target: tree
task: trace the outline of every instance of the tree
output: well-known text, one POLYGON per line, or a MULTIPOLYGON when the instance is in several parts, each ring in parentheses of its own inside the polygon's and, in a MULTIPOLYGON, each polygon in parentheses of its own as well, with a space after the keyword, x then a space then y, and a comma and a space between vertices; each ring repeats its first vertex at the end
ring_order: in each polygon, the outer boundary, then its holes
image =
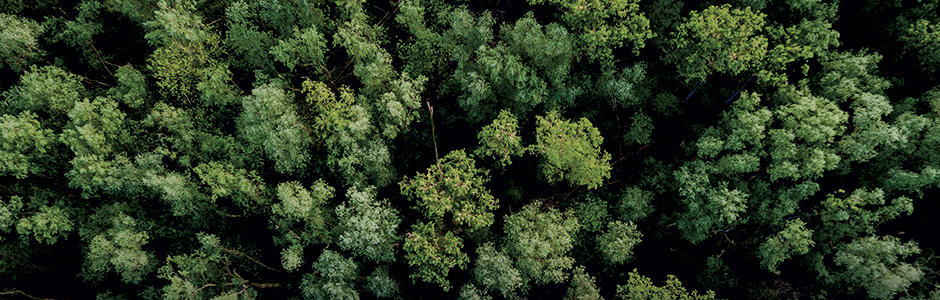
POLYGON ((556 283, 562 282, 567 279, 569 270, 573 267, 574 259, 569 256, 569 251, 573 248, 575 235, 581 227, 578 220, 569 213, 558 212, 553 209, 542 211, 538 202, 534 202, 527 205, 517 212, 507 217, 504 224, 504 229, 507 235, 505 246, 507 254, 514 259, 517 268, 520 272, 524 282, 533 281, 537 284, 556 283))
MULTIPOLYGON (((274 46, 275 42, 274 38, 268 31, 261 31, 253 21, 251 7, 246 3, 242 1, 238 1, 231 4, 226 10, 225 16, 229 28, 225 35, 224 45, 231 50, 235 57, 235 62, 247 69, 256 69, 269 70, 273 68, 273 64, 269 50, 274 46)), ((293 65, 288 66, 293 70, 293 65)))
POLYGON ((685 209, 678 217, 676 223, 684 238, 693 243, 699 243, 718 230, 726 230, 737 224, 745 211, 748 195, 742 191, 728 188, 726 182, 720 182, 718 186, 713 186, 709 178, 708 171, 710 166, 700 161, 694 161, 683 167, 673 173, 679 186, 680 201, 685 209))
POLYGON ((493 244, 484 244, 477 248, 477 257, 475 260, 475 266, 472 272, 474 280, 486 291, 499 291, 503 297, 508 298, 515 296, 515 291, 521 289, 524 283, 519 270, 513 267, 513 262, 511 258, 503 253, 497 250, 493 244))
POLYGON ((635 268, 629 275, 628 283, 625 285, 617 285, 617 296, 622 299, 640 299, 663 300, 684 300, 715 299, 715 294, 712 290, 700 295, 698 291, 687 292, 685 287, 682 286, 680 281, 674 275, 668 275, 665 286, 657 286, 647 277, 638 274, 635 268))
POLYGON ((920 19, 915 22, 905 29, 905 35, 900 38, 907 43, 907 46, 918 51, 921 64, 925 69, 934 72, 940 69, 940 56, 937 55, 937 49, 940 49, 940 25, 925 19, 920 19))
POLYGON ((3 13, 0 13, 0 28, 4 33, 0 38, 0 60, 5 65, 9 67, 15 72, 19 73, 27 69, 27 67, 43 53, 39 48, 38 37, 44 32, 44 27, 34 21, 29 19, 3 13))
POLYGON ((95 235, 90 240, 85 261, 85 271, 82 276, 87 280, 100 281, 106 272, 115 272, 120 274, 123 282, 138 284, 142 282, 149 273, 153 272, 156 266, 155 256, 142 248, 149 242, 150 236, 142 229, 146 227, 139 225, 137 220, 126 215, 122 211, 117 214, 110 218, 110 228, 95 235))
POLYGON ((359 275, 359 265, 352 259, 344 257, 340 254, 325 248, 321 253, 317 262, 313 262, 314 273, 304 275, 303 281, 301 285, 305 297, 311 299, 359 299, 359 296, 353 285, 354 281, 358 279, 359 275))
POLYGON ((549 182, 553 183, 567 179, 571 185, 585 185, 589 188, 595 188, 601 185, 604 180, 610 177, 610 155, 599 148, 603 140, 598 130, 585 118, 580 119, 577 123, 573 123, 561 117, 557 111, 550 111, 546 117, 537 116, 536 144, 530 146, 529 150, 542 156, 543 160, 540 165, 541 173, 549 182))
POLYGON ((479 156, 490 156, 495 158, 502 167, 506 167, 512 163, 511 158, 514 156, 520 156, 524 153, 524 149, 522 145, 517 118, 510 111, 502 110, 499 115, 491 124, 484 126, 477 136, 480 146, 473 152, 479 156))
POLYGON ((251 96, 245 97, 243 104, 244 109, 240 118, 241 129, 246 139, 255 145, 263 148, 269 159, 275 162, 275 168, 279 171, 285 173, 295 173, 305 168, 310 158, 309 147, 312 142, 310 129, 300 119, 292 102, 292 97, 281 89, 272 84, 267 84, 253 90, 251 96))
POLYGON ((366 288, 371 292, 376 295, 377 298, 394 298, 399 292, 399 285, 389 274, 387 267, 383 266, 379 266, 370 276, 366 277, 366 288))
POLYGON ((475 168, 475 161, 462 150, 456 150, 449 153, 436 164, 431 166, 426 174, 418 174, 413 178, 406 177, 399 183, 402 195, 414 199, 418 203, 416 208, 424 212, 425 217, 440 222, 451 218, 455 224, 467 226, 473 230, 481 229, 494 223, 492 211, 498 208, 498 202, 484 186, 488 180, 488 171, 475 168))
POLYGON ((280 62, 293 71, 295 67, 306 66, 319 66, 320 70, 324 68, 326 41, 323 35, 314 27, 306 28, 302 30, 295 27, 292 39, 278 41, 277 45, 271 47, 269 51, 276 61, 280 62))
POLYGON ((43 171, 43 160, 47 158, 47 153, 54 144, 55 140, 51 130, 42 128, 37 115, 27 110, 15 116, 5 114, 0 116, 0 174, 8 176, 12 175, 18 179, 23 179, 31 173, 43 171))
POLYGON ((620 221, 614 221, 607 225, 607 231, 597 237, 600 251, 603 256, 608 263, 615 265, 623 264, 629 261, 633 258, 633 248, 641 241, 642 233, 637 230, 635 224, 631 223, 624 223, 620 221))
POLYGON ((59 118, 63 117, 71 110, 76 102, 86 95, 87 91, 81 83, 80 77, 54 66, 33 67, 20 76, 20 84, 2 93, 8 101, 6 105, 17 110, 13 113, 21 111, 44 112, 53 116, 53 124, 60 124, 59 118))
POLYGON ((610 64, 614 60, 613 49, 625 46, 625 41, 633 44, 632 50, 636 55, 645 45, 645 41, 654 36, 650 29, 649 20, 639 10, 639 1, 624 0, 607 3, 600 1, 529 0, 529 2, 536 5, 545 3, 557 5, 562 12, 561 18, 572 28, 581 29, 579 35, 580 53, 587 53, 592 60, 609 61, 604 64, 610 64))
POLYGON ((391 262, 395 260, 395 248, 399 241, 400 237, 397 233, 398 226, 401 220, 396 210, 390 207, 388 201, 376 199, 376 191, 374 187, 360 187, 354 186, 347 191, 348 202, 337 206, 335 210, 337 219, 341 221, 338 231, 341 232, 336 243, 344 250, 350 251, 359 256, 379 262, 391 262))
POLYGON ((805 228, 805 223, 801 220, 797 219, 787 221, 783 230, 779 233, 767 239, 759 248, 761 259, 761 265, 768 270, 774 273, 779 274, 777 267, 780 263, 790 258, 795 254, 800 255, 808 253, 811 247, 815 244, 812 239, 813 231, 805 228))
POLYGON ((693 11, 685 21, 678 25, 677 30, 671 34, 668 44, 669 49, 663 59, 668 62, 677 66, 677 72, 688 80, 703 80, 711 73, 722 73, 736 76, 742 72, 754 70, 759 66, 767 53, 768 41, 762 34, 766 14, 752 11, 750 7, 732 9, 730 5, 726 4, 721 6, 711 6, 701 11, 693 11))
POLYGON ((332 198, 335 190, 320 179, 312 185, 309 190, 296 181, 278 183, 276 195, 282 201, 272 205, 272 220, 279 232, 286 237, 282 238, 290 244, 299 244, 303 246, 310 244, 326 243, 332 240, 327 223, 328 211, 325 207, 328 199, 332 198))
POLYGON ((595 285, 595 278, 586 273, 584 266, 579 266, 574 269, 572 277, 571 284, 564 299, 585 300, 602 300, 599 289, 595 285))
MULTIPOLYGON (((884 237, 868 236, 843 245, 839 249, 833 260, 836 264, 844 269, 834 270, 834 277, 859 286, 866 289, 869 298, 882 299, 892 299, 897 293, 905 291, 913 282, 920 281, 923 276, 923 271, 916 266, 903 261, 903 259, 911 255, 921 253, 915 242, 901 243, 898 238, 889 236, 884 237)), ((855 290, 850 286, 849 290, 855 290)))
POLYGON ((413 279, 420 279, 426 282, 438 284, 446 292, 452 287, 446 277, 451 269, 457 267, 465 269, 470 257, 461 251, 463 240, 450 231, 445 232, 433 223, 417 223, 412 227, 412 231, 406 234, 404 243, 405 257, 409 265, 414 268, 414 272, 409 276, 413 279))

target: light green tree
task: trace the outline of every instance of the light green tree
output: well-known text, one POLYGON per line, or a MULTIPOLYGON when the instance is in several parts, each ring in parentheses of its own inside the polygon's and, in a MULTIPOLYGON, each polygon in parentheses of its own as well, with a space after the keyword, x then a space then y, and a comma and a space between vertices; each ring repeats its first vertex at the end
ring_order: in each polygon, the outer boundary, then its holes
POLYGON ((385 200, 376 199, 376 189, 372 187, 363 187, 353 186, 348 191, 346 195, 349 200, 345 203, 337 206, 335 210, 337 218, 340 222, 338 230, 340 233, 337 242, 341 249, 349 251, 358 256, 380 262, 391 262, 395 260, 395 249, 401 238, 397 231, 398 226, 401 221, 397 211, 385 200))
POLYGON ((567 180, 572 185, 584 185, 590 188, 595 188, 601 185, 605 179, 610 178, 610 154, 600 148, 603 138, 598 131, 587 118, 582 118, 576 123, 563 119, 558 111, 550 111, 546 117, 537 116, 536 144, 529 146, 529 150, 541 156, 540 173, 551 183, 567 180))
POLYGON ((487 156, 495 158, 501 167, 505 168, 512 163, 511 158, 520 156, 524 153, 524 149, 522 145, 517 118, 509 111, 503 110, 491 124, 484 126, 477 136, 479 143, 479 147, 473 151, 479 156, 487 156))
POLYGON ((309 299, 325 300, 328 299, 359 299, 359 295, 355 288, 354 283, 359 278, 360 266, 354 259, 344 257, 343 255, 328 249, 324 249, 320 255, 318 261, 313 263, 314 273, 304 275, 301 285, 302 291, 305 297, 309 299))
POLYGON ((81 83, 81 77, 54 66, 38 67, 34 66, 20 76, 19 84, 3 93, 7 101, 6 105, 17 110, 13 113, 25 110, 36 112, 48 112, 54 116, 53 124, 62 124, 55 121, 65 122, 59 120, 72 110, 76 102, 80 100, 88 93, 81 83))
POLYGON ((625 223, 619 220, 611 222, 607 225, 607 230, 597 237, 598 245, 600 251, 606 261, 611 264, 618 265, 628 262, 634 257, 633 248, 640 243, 643 234, 637 229, 635 224, 631 223, 625 223))
POLYGON ((574 261, 569 252, 573 248, 575 236, 580 228, 578 220, 570 213, 560 212, 550 208, 543 212, 538 201, 525 206, 505 219, 504 228, 506 233, 505 246, 506 253, 515 260, 516 267, 520 272, 524 282, 534 281, 535 284, 558 283, 565 281, 568 277, 568 272, 573 267, 574 261))
POLYGON ((463 240, 451 231, 444 231, 433 223, 427 223, 419 222, 412 227, 412 231, 406 234, 404 243, 405 257, 410 267, 414 268, 413 273, 409 276, 413 279, 420 279, 426 282, 438 284, 445 292, 452 288, 447 276, 450 270, 456 267, 465 269, 469 261, 469 257, 461 251, 463 240))
POLYGON ((704 80, 709 74, 718 73, 737 75, 743 72, 753 71, 760 66, 767 52, 768 40, 762 33, 766 15, 754 11, 749 7, 741 9, 726 4, 719 6, 710 6, 700 11, 693 11, 676 29, 671 35, 668 42, 668 49, 664 57, 665 61, 676 65, 678 74, 691 81, 704 80))
POLYGON ((635 269, 629 273, 629 278, 627 284, 617 286, 617 296, 621 299, 639 299, 662 300, 698 300, 715 299, 715 293, 711 290, 702 295, 697 291, 688 292, 678 279, 672 275, 668 275, 667 280, 664 286, 658 286, 654 285, 651 279, 641 275, 635 269))
POLYGON ((42 128, 37 115, 27 110, 15 116, 9 115, 0 115, 0 174, 11 176, 22 179, 33 173, 42 172, 51 147, 56 143, 51 130, 42 128))
POLYGON ((609 66, 615 59, 613 50, 628 45, 635 55, 644 47, 646 41, 654 36, 650 28, 650 21, 640 10, 639 1, 631 0, 623 0, 606 2, 602 1, 580 0, 529 0, 530 4, 551 4, 557 6, 561 13, 561 18, 571 28, 578 28, 579 52, 587 54, 591 60, 600 60, 609 66))
POLYGON ((88 245, 85 261, 85 271, 82 275, 88 280, 100 280, 108 272, 115 272, 120 274, 123 282, 137 284, 143 281, 148 274, 155 270, 157 262, 152 253, 144 250, 144 246, 149 242, 150 236, 146 231, 141 230, 143 226, 138 225, 138 221, 122 213, 118 213, 110 219, 110 228, 92 237, 88 245))
POLYGON ((289 174, 301 172, 307 165, 310 159, 309 148, 312 142, 311 130, 300 118, 290 95, 273 84, 267 84, 253 90, 252 95, 244 98, 243 103, 243 111, 239 120, 241 131, 246 139, 255 145, 263 148, 269 159, 275 162, 275 167, 278 171, 289 174))
POLYGON ((584 266, 578 266, 573 271, 572 277, 570 281, 571 286, 568 289, 564 299, 567 300, 603 300, 599 290, 596 286, 594 277, 586 273, 584 266))
POLYGON ((32 20, 14 15, 0 13, 0 31, 4 32, 0 36, 0 60, 4 65, 9 67, 15 72, 19 73, 28 69, 29 66, 43 54, 42 50, 39 47, 39 41, 38 37, 44 32, 44 27, 36 22, 32 20))
POLYGON ((490 194, 489 190, 484 187, 488 180, 488 171, 476 168, 474 159, 462 150, 456 150, 449 153, 435 164, 431 166, 426 174, 418 174, 413 178, 406 177, 399 184, 403 195, 415 200, 417 205, 415 208, 421 210, 427 218, 440 222, 444 221, 450 218, 457 224, 466 226, 474 230, 490 226, 494 221, 493 211, 498 207, 498 200, 490 194))
POLYGON ((477 256, 475 260, 475 266, 472 272, 474 280, 477 283, 486 291, 499 291, 503 297, 510 298, 514 297, 516 291, 522 289, 525 283, 522 278, 519 270, 513 267, 513 262, 511 258, 502 252, 497 250, 493 244, 484 244, 477 248, 477 256))
POLYGON ((789 220, 784 224, 785 228, 777 234, 767 239, 759 248, 761 260, 761 265, 769 271, 778 274, 780 273, 776 266, 789 259, 794 255, 802 255, 807 253, 815 244, 812 239, 813 231, 805 228, 805 223, 799 219, 789 220))
POLYGON ((833 260, 841 268, 833 271, 835 277, 850 283, 849 290, 855 290, 855 286, 865 289, 869 298, 880 299, 893 299, 896 294, 904 291, 914 282, 920 281, 925 273, 917 266, 903 261, 909 256, 920 253, 920 250, 915 242, 902 243, 898 238, 889 236, 882 237, 868 236, 840 246, 833 260))

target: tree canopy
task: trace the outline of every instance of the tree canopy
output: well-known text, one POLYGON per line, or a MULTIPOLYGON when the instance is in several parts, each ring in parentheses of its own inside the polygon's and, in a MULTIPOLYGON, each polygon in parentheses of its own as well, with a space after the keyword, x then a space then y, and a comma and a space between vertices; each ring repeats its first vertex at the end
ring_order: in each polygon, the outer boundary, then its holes
POLYGON ((0 299, 748 299, 938 299, 940 263, 933 231, 940 222, 940 109, 940 0, 896 1, 632 0, 424 1, 300 0, 0 0, 0 299))

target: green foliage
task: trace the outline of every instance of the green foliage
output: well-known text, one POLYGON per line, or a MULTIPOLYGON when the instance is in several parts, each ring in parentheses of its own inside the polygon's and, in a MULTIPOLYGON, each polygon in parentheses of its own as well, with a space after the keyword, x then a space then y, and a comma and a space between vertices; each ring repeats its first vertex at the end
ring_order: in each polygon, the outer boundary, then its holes
POLYGON ((628 187, 622 191, 620 198, 615 207, 615 209, 619 214, 619 216, 629 223, 646 217, 653 212, 652 200, 653 196, 651 192, 635 187, 628 187))
POLYGON ((308 299, 359 299, 359 296, 353 284, 359 278, 359 265, 352 259, 330 250, 324 249, 320 255, 318 261, 313 263, 314 273, 304 275, 301 285, 303 295, 308 299))
POLYGON ((89 243, 85 263, 84 278, 99 281, 106 272, 115 272, 120 274, 123 282, 137 284, 144 280, 147 275, 155 269, 156 261, 152 254, 142 249, 148 242, 150 238, 146 231, 141 231, 135 219, 121 213, 111 218, 112 227, 102 233, 95 235, 89 243))
POLYGON ((108 91, 109 96, 135 109, 142 109, 149 100, 149 93, 147 89, 148 84, 145 75, 138 70, 129 65, 125 65, 118 68, 115 72, 115 76, 119 84, 108 91))
POLYGON ((607 203, 596 197, 590 196, 583 202, 579 202, 573 209, 574 215, 578 220, 581 225, 581 229, 587 232, 593 232, 600 231, 609 220, 610 217, 607 210, 607 203))
POLYGON ((173 41, 166 46, 157 49, 151 58, 149 68, 156 78, 158 87, 164 95, 185 99, 184 103, 193 103, 191 98, 195 92, 196 84, 204 78, 200 71, 212 62, 209 52, 203 44, 186 44, 181 42, 173 41))
POLYGON ((610 178, 610 155, 599 148, 604 139, 588 119, 582 118, 576 123, 563 119, 557 111, 550 111, 546 117, 537 116, 536 144, 531 146, 529 150, 541 155, 543 160, 540 165, 541 173, 549 182, 554 183, 567 179, 571 185, 585 185, 589 188, 595 188, 601 185, 605 179, 610 178))
POLYGON ((581 227, 578 221, 571 213, 565 213, 554 210, 541 211, 539 202, 533 202, 505 219, 504 228, 506 235, 505 250, 507 254, 515 260, 516 266, 525 282, 535 281, 536 284, 559 283, 567 279, 568 275, 567 271, 573 267, 574 259, 569 256, 569 251, 573 248, 575 235, 581 227))
POLYGON ((715 299, 715 292, 709 291, 702 296, 698 291, 687 292, 685 287, 682 286, 680 281, 674 275, 669 275, 665 285, 663 286, 657 286, 647 277, 638 274, 635 268, 629 275, 628 281, 626 285, 617 285, 617 296, 622 299, 639 299, 662 300, 696 300, 715 299))
POLYGON ((777 274, 781 273, 777 269, 778 265, 795 255, 802 255, 808 253, 810 249, 815 244, 812 239, 813 234, 813 230, 807 230, 803 221, 799 219, 788 220, 784 226, 786 227, 776 235, 768 238, 759 248, 761 260, 761 265, 768 270, 777 274))
POLYGON ((661 283, 618 268, 627 263, 656 263, 661 274, 683 274, 727 297, 836 299, 856 297, 918 299, 937 295, 935 243, 927 243, 937 222, 932 206, 940 182, 940 86, 935 88, 940 0, 883 3, 867 0, 859 7, 828 1, 535 0, 483 3, 449 0, 362 1, 12 0, 0 3, 0 234, 0 294, 36 298, 163 299, 325 299, 455 297, 463 299, 540 298, 713 299, 715 294, 687 291, 673 276, 661 283), (666 257, 643 249, 669 251, 666 257))
POLYGON ((16 224, 17 218, 19 214, 23 207, 23 202, 21 197, 17 196, 11 196, 9 201, 0 202, 0 229, 5 233, 9 233, 12 227, 16 224))
POLYGON ((788 178, 795 180, 820 177, 824 171, 832 170, 837 166, 841 159, 831 146, 837 136, 842 135, 846 129, 844 124, 848 118, 848 114, 841 110, 834 102, 824 98, 811 95, 807 90, 798 90, 793 87, 784 87, 779 90, 776 96, 781 105, 774 113, 775 117, 781 122, 781 128, 769 129, 771 166, 767 170, 772 181, 782 178, 788 178))
POLYGON ((69 212, 58 206, 52 206, 44 205, 36 212, 31 213, 28 217, 24 217, 20 218, 16 225, 17 232, 20 236, 22 241, 27 242, 33 239, 38 242, 45 243, 50 245, 55 243, 61 238, 67 238, 70 231, 74 230, 73 222, 69 217, 69 212))
POLYGON ((917 50, 919 55, 919 60, 922 66, 927 70, 934 72, 940 69, 940 45, 940 24, 925 19, 921 19, 905 28, 904 36, 900 38, 906 42, 908 47, 917 50))
POLYGON ((595 278, 586 273, 584 266, 579 266, 574 269, 572 276, 571 284, 564 299, 567 300, 602 300, 599 289, 595 285, 595 278))
POLYGON ((484 244, 477 248, 477 257, 475 261, 475 266, 472 272, 474 280, 486 291, 499 291, 504 298, 511 298, 515 295, 514 292, 523 288, 524 282, 519 270, 513 267, 513 261, 505 254, 497 250, 493 244, 484 244))
POLYGON ((378 112, 376 117, 379 129, 384 137, 390 139, 396 138, 399 134, 406 133, 409 126, 413 121, 419 119, 417 110, 421 105, 421 94, 428 79, 422 75, 412 79, 407 73, 402 73, 400 77, 391 81, 387 86, 388 91, 380 95, 377 102, 372 110, 378 112))
POLYGON ((366 278, 366 289, 373 293, 378 298, 395 298, 399 292, 399 287, 397 282, 389 276, 387 267, 381 266, 376 268, 372 274, 366 278))
POLYGON ((903 213, 909 214, 913 213, 912 200, 904 196, 898 197, 891 201, 891 205, 881 206, 874 210, 866 209, 868 205, 885 205, 885 192, 880 189, 874 189, 870 191, 863 189, 858 189, 846 198, 837 198, 836 196, 845 192, 840 190, 835 194, 827 194, 827 199, 822 202, 822 208, 819 213, 824 225, 815 231, 814 240, 818 241, 837 240, 847 236, 852 237, 869 234, 873 234, 877 225, 885 221, 899 217, 903 213))
POLYGON ((56 117, 65 116, 81 98, 87 93, 81 82, 81 77, 54 66, 34 67, 21 75, 19 84, 3 93, 7 101, 6 105, 20 111, 47 112, 56 117))
POLYGON ((899 128, 887 123, 886 117, 892 112, 893 108, 884 92, 892 85, 889 81, 873 74, 881 59, 881 55, 860 53, 856 55, 845 53, 835 53, 826 58, 822 63, 824 76, 821 83, 824 88, 822 95, 840 102, 851 102, 853 131, 843 137, 839 144, 838 150, 843 153, 846 161, 868 161, 881 152, 881 148, 893 148, 901 143, 906 142, 906 138, 899 128))
POLYGON ((312 127, 315 135, 319 138, 325 140, 330 138, 334 132, 346 127, 353 120, 355 112, 353 108, 355 95, 347 88, 340 89, 340 97, 336 97, 333 92, 329 89, 325 83, 319 81, 305 80, 303 84, 303 92, 305 95, 305 104, 311 107, 311 111, 315 114, 312 127))
POLYGON ((303 28, 302 30, 295 27, 293 37, 287 40, 280 40, 277 45, 270 48, 270 53, 274 56, 274 60, 278 61, 286 66, 292 71, 297 67, 306 66, 314 66, 315 72, 321 72, 325 68, 324 63, 325 59, 326 41, 323 35, 314 27, 303 28))
POLYGON ((619 265, 630 261, 633 257, 633 248, 641 242, 642 234, 636 227, 635 223, 625 223, 619 220, 611 222, 607 225, 607 231, 598 236, 598 247, 606 262, 613 265, 619 265))
POLYGON ((162 288, 164 299, 253 299, 257 294, 252 287, 247 286, 251 283, 238 274, 238 269, 230 267, 232 263, 231 254, 240 252, 224 248, 217 236, 201 233, 197 236, 200 247, 189 254, 174 255, 167 258, 166 264, 158 270, 158 277, 170 282, 162 288))
POLYGON ((81 1, 75 8, 76 12, 75 16, 48 18, 43 25, 51 32, 55 33, 46 40, 53 42, 63 42, 69 47, 81 51, 81 57, 73 57, 69 59, 82 61, 88 66, 101 71, 105 71, 108 67, 103 60, 109 58, 108 52, 103 55, 95 45, 95 36, 104 33, 101 15, 103 5, 98 1, 81 1))
POLYGON ((578 36, 580 47, 579 52, 588 54, 591 60, 614 60, 614 49, 625 46, 626 42, 631 43, 634 54, 639 54, 639 50, 645 46, 645 41, 654 36, 650 29, 650 21, 640 12, 638 0, 622 0, 609 2, 601 1, 573 0, 529 0, 530 4, 552 4, 558 6, 562 13, 561 19, 565 21, 570 28, 580 28, 578 36))
POLYGON ((719 182, 718 186, 712 185, 708 173, 710 166, 700 161, 694 161, 679 168, 679 170, 674 172, 675 179, 679 185, 679 194, 681 203, 685 209, 678 217, 676 224, 681 231, 685 239, 693 243, 699 243, 718 230, 726 230, 737 224, 745 211, 748 195, 740 190, 727 188, 727 182, 719 182))
POLYGON ((305 243, 320 243, 330 241, 327 232, 326 215, 326 203, 334 194, 334 189, 320 179, 313 184, 309 190, 296 181, 278 183, 276 195, 282 201, 272 205, 272 219, 282 234, 289 235, 292 242, 296 242, 294 238, 300 234, 293 230, 301 231, 305 243), (294 228, 296 223, 301 223, 302 227, 294 228))
POLYGON ((398 75, 392 67, 392 57, 380 44, 384 28, 372 25, 368 20, 368 16, 363 12, 362 2, 356 1, 347 1, 340 4, 344 14, 344 19, 334 36, 334 44, 343 47, 351 58, 355 61, 353 72, 363 86, 363 93, 369 95, 379 94, 383 91, 386 84, 393 80, 398 75))
POLYGON ((189 174, 183 174, 175 172, 161 172, 162 174, 151 172, 147 172, 144 176, 142 183, 149 187, 160 195, 162 200, 169 203, 173 215, 178 216, 191 216, 196 221, 204 220, 205 214, 215 211, 215 206, 210 197, 199 191, 198 186, 192 179, 189 174))
POLYGON ((399 241, 400 237, 397 233, 397 229, 401 220, 396 210, 390 207, 388 201, 376 199, 376 189, 372 187, 364 188, 353 185, 347 193, 349 201, 336 207, 336 216, 342 222, 339 226, 340 235, 337 242, 341 249, 349 251, 358 256, 379 262, 391 262, 395 260, 395 251, 394 247, 399 241))
POLYGON ((462 287, 457 299, 462 300, 490 300, 493 298, 477 288, 475 285, 468 283, 462 287))
POLYGON ((465 225, 474 230, 490 226, 494 221, 492 210, 498 209, 497 201, 484 186, 489 179, 487 170, 477 169, 475 165, 475 161, 462 150, 456 150, 449 153, 436 164, 431 166, 426 174, 418 174, 413 178, 406 177, 399 183, 402 195, 414 199, 417 203, 416 209, 423 211, 425 216, 433 220, 442 221, 450 217, 456 224, 465 225))
MULTIPOLYGON (((836 271, 836 276, 849 283, 855 284, 866 289, 869 298, 880 299, 893 299, 896 294, 905 290, 914 282, 920 281, 925 273, 916 266, 903 261, 911 255, 921 253, 915 242, 901 243, 898 238, 889 236, 882 237, 868 236, 843 245, 838 250, 835 255, 834 262, 843 269, 836 271)), ((854 289, 850 285, 850 290, 854 289)))
POLYGON ((251 18, 253 13, 250 9, 250 6, 243 1, 237 1, 228 6, 225 13, 228 26, 224 43, 229 48, 236 59, 237 65, 243 66, 247 69, 252 70, 258 69, 269 70, 273 68, 273 63, 268 52, 270 48, 274 45, 274 39, 271 34, 265 31, 260 31, 251 18))
POLYGON ((630 144, 649 144, 653 129, 653 127, 651 118, 642 112, 638 112, 631 118, 632 120, 630 130, 624 134, 623 138, 630 144))
POLYGON ((230 164, 211 162, 206 164, 201 164, 193 169, 203 183, 208 186, 211 192, 210 197, 214 200, 221 197, 228 197, 244 209, 248 211, 258 211, 267 204, 266 193, 266 188, 260 177, 254 172, 250 172, 243 169, 236 169, 230 164))
POLYGON ((545 79, 555 87, 563 88, 565 81, 569 76, 569 71, 576 54, 573 48, 575 43, 565 27, 555 23, 548 24, 543 28, 530 13, 518 20, 510 27, 501 29, 500 34, 505 42, 508 50, 526 59, 530 65, 534 66, 545 79))
POLYGON ((291 174, 299 172, 307 166, 311 156, 308 150, 312 140, 310 128, 302 122, 292 101, 291 96, 273 84, 267 84, 253 90, 252 95, 244 98, 243 103, 243 111, 239 119, 241 131, 246 139, 255 145, 263 148, 269 159, 275 162, 275 168, 280 172, 291 174))
POLYGON ((33 20, 3 13, 0 13, 0 48, 0 61, 6 66, 10 67, 14 72, 19 73, 27 69, 27 66, 31 65, 33 61, 39 58, 44 53, 39 48, 38 37, 44 32, 44 27, 33 20))
POLYGON ((677 66, 677 72, 690 81, 704 80, 709 74, 718 73, 737 75, 743 72, 751 71, 760 66, 767 52, 768 44, 767 38, 761 34, 766 16, 762 13, 752 11, 750 7, 746 7, 742 10, 726 4, 721 6, 711 6, 701 11, 693 11, 677 28, 671 35, 668 43, 669 49, 666 53, 664 60, 677 66))
POLYGON ((477 136, 480 146, 473 152, 480 156, 490 156, 495 158, 501 167, 505 168, 512 163, 511 158, 514 156, 520 156, 524 153, 524 149, 522 145, 517 118, 509 111, 503 110, 495 120, 490 124, 483 127, 477 136))
POLYGON ((433 223, 427 223, 419 222, 413 226, 412 231, 406 234, 404 243, 405 257, 409 264, 415 271, 409 276, 413 279, 420 279, 426 282, 439 284, 444 291, 450 290, 451 286, 446 277, 451 269, 455 267, 465 269, 469 261, 469 257, 461 251, 463 240, 451 231, 444 232, 433 223))
POLYGON ((175 0, 170 3, 164 0, 160 0, 157 4, 158 9, 154 13, 154 19, 144 24, 150 30, 145 37, 151 46, 159 46, 150 57, 148 67, 156 78, 156 83, 163 95, 176 98, 182 102, 192 105, 196 99, 192 99, 197 90, 205 93, 206 85, 228 75, 216 59, 223 40, 207 25, 202 22, 202 17, 196 13, 196 3, 192 0, 175 0))
MULTIPOLYGON (((303 91, 306 95, 305 104, 308 108, 306 117, 312 125, 311 133, 326 143, 328 150, 327 163, 346 180, 349 185, 361 184, 383 186, 390 184, 396 175, 392 165, 389 150, 373 120, 377 118, 369 106, 364 106, 360 102, 370 102, 365 98, 361 97, 357 99, 355 94, 347 87, 340 88, 338 98, 324 83, 307 80, 303 84, 303 91)), ((405 111, 406 107, 401 105, 403 100, 409 106, 418 105, 417 98, 421 88, 415 84, 423 84, 423 79, 413 83, 407 75, 392 84, 396 90, 382 95, 383 102, 378 111, 387 113, 377 116, 384 122, 384 135, 394 137, 414 119, 414 113, 405 111)))
POLYGON ((109 98, 103 98, 99 97, 92 101, 85 100, 76 102, 73 109, 69 111, 68 115, 71 121, 61 135, 62 141, 78 156, 87 155, 108 156, 126 149, 126 144, 130 142, 124 120, 126 115, 118 107, 118 103, 109 98))
POLYGON ((6 115, 0 115, 0 174, 15 177, 19 179, 25 178, 31 173, 42 171, 46 154, 54 144, 55 140, 51 130, 42 128, 35 113, 25 111, 16 116, 6 115))
POLYGON ((284 248, 281 252, 281 261, 282 265, 287 272, 292 272, 298 269, 303 263, 303 249, 302 245, 298 244, 294 244, 287 248, 284 248))
MULTIPOLYGON (((402 49, 400 57, 402 57, 406 63, 403 72, 414 74, 426 74, 434 70, 441 68, 445 58, 442 47, 442 37, 440 33, 430 29, 426 24, 425 12, 426 12, 425 4, 418 0, 400 1, 398 7, 400 13, 395 16, 395 20, 401 25, 406 28, 411 37, 411 42, 403 45, 399 45, 402 49)), ((432 5, 437 3, 431 1, 432 5)))

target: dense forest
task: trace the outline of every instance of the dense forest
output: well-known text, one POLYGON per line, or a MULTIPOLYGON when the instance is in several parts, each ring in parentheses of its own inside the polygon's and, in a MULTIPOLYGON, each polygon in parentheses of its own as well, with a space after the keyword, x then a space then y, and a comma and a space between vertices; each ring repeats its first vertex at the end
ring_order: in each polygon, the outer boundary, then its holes
POLYGON ((3 0, 0 4, 0 299, 701 299, 940 299, 940 241, 934 231, 940 227, 940 0, 851 1, 501 0, 486 2, 455 0, 82 0, 3 0))

